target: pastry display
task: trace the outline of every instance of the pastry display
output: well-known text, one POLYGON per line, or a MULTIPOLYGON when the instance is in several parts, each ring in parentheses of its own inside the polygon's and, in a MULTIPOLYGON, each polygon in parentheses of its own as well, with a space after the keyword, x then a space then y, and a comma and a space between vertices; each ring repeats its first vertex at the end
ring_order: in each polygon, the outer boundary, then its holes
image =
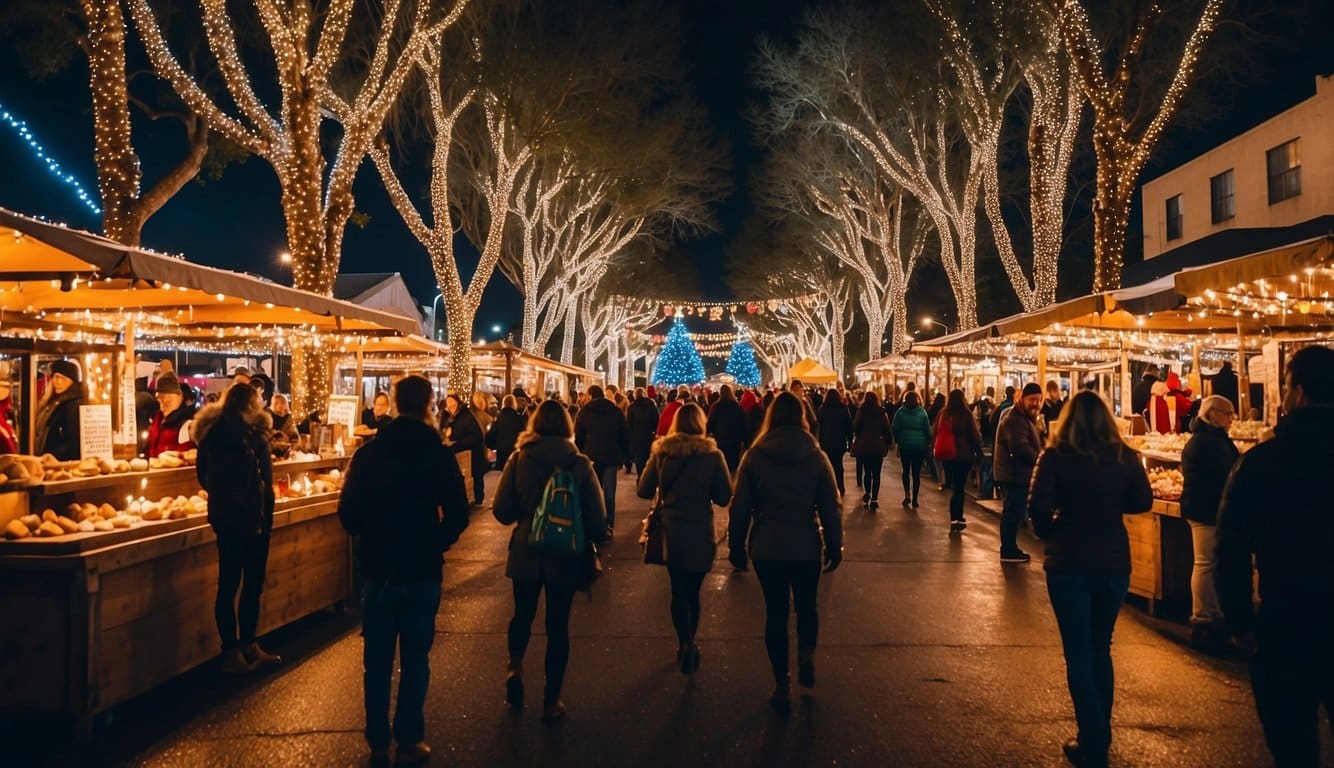
POLYGON ((1253 441, 1259 441, 1268 428, 1264 422, 1260 421, 1234 421, 1229 428, 1229 437, 1234 440, 1253 441))
POLYGON ((1165 500, 1175 501, 1181 498, 1183 483, 1183 476, 1181 470, 1176 468, 1156 468, 1148 470, 1148 476, 1154 497, 1165 500))

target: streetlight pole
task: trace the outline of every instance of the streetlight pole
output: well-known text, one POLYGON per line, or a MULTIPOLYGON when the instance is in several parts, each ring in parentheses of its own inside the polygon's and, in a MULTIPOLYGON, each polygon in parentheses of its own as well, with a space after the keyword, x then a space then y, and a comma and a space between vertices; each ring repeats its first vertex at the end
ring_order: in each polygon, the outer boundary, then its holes
POLYGON ((437 303, 443 298, 443 293, 441 290, 434 298, 431 306, 432 310, 431 314, 432 324, 431 332, 433 341, 439 341, 440 339, 438 310, 436 308, 437 303))
POLYGON ((938 326, 943 329, 948 334, 954 331, 947 325, 936 320, 928 316, 921 319, 921 324, 924 330, 933 325, 938 326))

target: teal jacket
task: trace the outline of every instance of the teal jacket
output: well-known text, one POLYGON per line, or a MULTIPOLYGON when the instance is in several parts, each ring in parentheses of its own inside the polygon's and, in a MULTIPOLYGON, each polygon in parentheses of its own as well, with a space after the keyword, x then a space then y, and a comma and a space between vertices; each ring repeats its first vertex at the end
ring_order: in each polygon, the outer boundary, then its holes
POLYGON ((893 418, 891 429, 895 439, 898 443, 901 452, 918 453, 926 453, 931 441, 931 426, 929 418, 923 407, 900 407, 893 418))

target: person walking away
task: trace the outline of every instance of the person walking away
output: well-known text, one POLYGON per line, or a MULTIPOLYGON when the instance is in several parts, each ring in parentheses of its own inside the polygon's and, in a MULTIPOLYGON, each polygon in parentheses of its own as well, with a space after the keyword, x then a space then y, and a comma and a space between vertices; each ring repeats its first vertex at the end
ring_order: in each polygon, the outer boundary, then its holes
POLYGON ((976 402, 975 408, 983 449, 980 459, 979 474, 980 478, 979 499, 993 499, 994 487, 992 475, 996 423, 993 419, 996 408, 994 401, 994 388, 990 386, 986 388, 986 394, 976 402))
POLYGON ((156 458, 166 451, 180 452, 195 447, 190 441, 181 439, 181 429, 194 415, 193 409, 183 407, 184 398, 181 385, 174 374, 167 374, 158 379, 156 397, 159 408, 150 425, 147 451, 149 458, 156 458))
POLYGON ((904 493, 903 506, 917 509, 921 482, 921 469, 931 442, 931 426, 930 417, 922 407, 919 394, 915 391, 910 391, 904 395, 902 406, 895 414, 892 426, 893 437, 898 444, 904 493))
POLYGON ((992 440, 994 446, 994 437, 1000 422, 1008 411, 1015 403, 1015 396, 1018 391, 1014 386, 1007 386, 1005 389, 1005 397, 992 414, 989 429, 992 440))
MULTIPOLYGON (((865 489, 870 485, 863 459, 852 450, 852 441, 849 445, 849 452, 854 456, 854 471, 857 489, 865 489)), ((857 392, 856 401, 849 403, 849 415, 851 422, 855 424, 856 416, 865 400, 866 392, 857 392)))
POLYGON ((734 472, 739 464, 741 455, 749 441, 749 426, 746 414, 738 402, 731 386, 725 384, 720 387, 717 402, 709 409, 707 421, 707 434, 714 439, 725 458, 729 472, 734 472))
POLYGON ((843 459, 853 435, 852 418, 839 392, 831 389, 826 395, 819 413, 818 440, 821 447, 833 467, 836 484, 841 501, 845 493, 843 459))
POLYGON ((74 362, 62 359, 51 362, 49 384, 38 407, 35 423, 33 446, 36 454, 51 454, 61 462, 81 459, 81 431, 79 409, 85 398, 85 390, 80 378, 80 370, 74 362))
POLYGON ((260 665, 279 663, 282 659, 265 651, 256 641, 261 596, 266 574, 275 502, 272 465, 268 439, 271 422, 262 406, 259 393, 248 382, 229 385, 220 403, 205 407, 195 418, 191 430, 198 445, 196 472, 200 485, 208 494, 208 520, 215 534, 218 553, 218 585, 215 603, 215 618, 222 645, 222 669, 229 673, 249 672, 260 665))
POLYGON ((628 429, 625 417, 612 401, 606 398, 603 388, 597 384, 588 388, 589 403, 580 410, 574 422, 575 443, 579 450, 591 459, 602 489, 608 537, 612 536, 616 515, 616 489, 619 470, 629 452, 629 442, 628 429))
POLYGON ((1224 646, 1223 616, 1214 583, 1215 526, 1224 485, 1240 454, 1227 433, 1235 414, 1233 406, 1225 397, 1214 395, 1203 400, 1199 417, 1192 422, 1192 435, 1182 451, 1183 488, 1180 503, 1181 513, 1190 525, 1194 556, 1191 578, 1192 607, 1191 616, 1191 645, 1198 649, 1219 650, 1224 646))
POLYGON ((519 408, 518 399, 513 395, 507 395, 503 398, 501 409, 485 436, 484 441, 487 448, 496 452, 495 468, 502 470, 513 451, 518 438, 526 426, 526 421, 519 408))
POLYGON ((571 472, 579 498, 585 539, 597 545, 606 539, 607 531, 602 490, 589 458, 576 450, 573 439, 574 425, 562 403, 546 399, 535 409, 526 431, 520 437, 517 448, 503 470, 493 505, 493 516, 503 525, 515 525, 509 544, 505 575, 513 581, 514 613, 507 631, 509 657, 505 699, 515 710, 523 707, 525 699, 522 666, 540 596, 545 592, 545 628, 547 636, 543 721, 554 724, 564 716, 565 708, 560 696, 569 656, 569 619, 575 591, 586 584, 585 567, 580 557, 550 555, 533 551, 529 545, 529 532, 546 487, 557 469, 571 472))
POLYGON ((441 597, 443 555, 457 540, 468 524, 468 498, 463 475, 454 457, 431 422, 432 385, 424 377, 411 374, 394 385, 394 401, 399 416, 378 430, 375 440, 353 454, 337 511, 343 528, 356 538, 356 557, 362 581, 365 736, 375 764, 388 764, 390 740, 397 742, 396 764, 423 764, 431 753, 425 738, 424 709, 430 676, 429 655, 436 634, 435 621, 441 597), (390 722, 390 692, 397 651, 400 677, 392 728, 390 722))
POLYGON ((933 480, 937 482, 939 491, 945 489, 943 467, 934 455, 934 428, 938 421, 939 415, 943 410, 946 404, 945 394, 937 393, 932 400, 926 411, 932 430, 927 443, 925 465, 933 480))
POLYGON ((739 570, 746 570, 748 558, 754 561, 766 605, 765 644, 776 685, 769 701, 780 713, 790 712, 789 598, 796 612, 798 684, 808 689, 815 685, 814 663, 818 637, 817 593, 823 559, 825 574, 834 571, 842 561, 842 526, 839 501, 832 468, 804 422, 804 407, 791 392, 775 396, 758 439, 743 458, 737 474, 728 525, 729 561, 739 570))
POLYGON ((947 482, 951 490, 950 507, 950 532, 962 532, 967 526, 964 510, 966 484, 972 468, 981 458, 982 450, 980 434, 961 389, 955 389, 950 392, 946 406, 942 411, 937 423, 936 455, 941 458, 945 471, 947 482), (943 456, 941 435, 948 435, 953 447, 952 455, 943 456))
MULTIPOLYGON (((1077 766, 1106 766, 1112 736, 1111 721, 1114 692, 1114 676, 1110 648, 1115 621, 1129 587, 1130 546, 1122 515, 1145 512, 1152 506, 1152 492, 1137 454, 1122 442, 1113 414, 1097 394, 1083 391, 1072 398, 1035 467, 1029 511, 1037 534, 1044 542, 1046 577, 1049 597, 1062 640, 1068 683, 1079 733, 1063 747, 1068 760, 1077 766)), ((1024 417, 1021 404, 1011 420, 1024 417)))
POLYGON ((1042 389, 1036 382, 1030 382, 1024 386, 1020 399, 1005 415, 998 426, 993 461, 993 476, 1002 487, 1004 496, 1000 526, 1000 559, 1002 563, 1027 563, 1032 558, 1020 549, 1017 542, 1018 532, 1024 521, 1030 479, 1042 446, 1036 420, 1041 407, 1042 389))
POLYGON ((669 430, 676 411, 682 405, 690 400, 689 388, 681 384, 676 390, 668 392, 666 404, 661 410, 655 434, 660 437, 666 435, 669 430))
POLYGON ((1312 768, 1320 764, 1319 707, 1323 703, 1327 717, 1334 717, 1334 520, 1334 509, 1329 500, 1328 478, 1334 457, 1334 349, 1313 345, 1295 352, 1286 367, 1283 405, 1286 416, 1274 427, 1274 437, 1253 447, 1241 457, 1224 489, 1217 525, 1216 584, 1225 619, 1237 645, 1255 653, 1251 661, 1252 688, 1268 748, 1280 768, 1312 768), (1259 574, 1260 609, 1257 616, 1252 601, 1252 557, 1259 574))
POLYGON ((764 408, 759 397, 753 390, 747 389, 742 393, 739 403, 747 418, 747 445, 751 444, 757 435, 763 420, 764 408))
POLYGON ((815 409, 813 401, 810 395, 805 388, 804 383, 799 380, 792 380, 789 385, 789 391, 797 397, 802 406, 808 430, 815 434, 818 423, 818 416, 815 409))
POLYGON ((468 451, 470 458, 470 472, 472 479, 472 503, 476 506, 482 506, 484 497, 484 477, 488 460, 481 428, 470 410, 464 407, 460 397, 451 393, 445 397, 445 409, 441 416, 440 428, 447 446, 456 454, 468 451))
POLYGON ((637 475, 641 477, 650 454, 652 445, 656 435, 656 429, 660 414, 655 400, 649 396, 644 388, 636 388, 634 401, 630 404, 627 414, 627 426, 630 445, 630 450, 637 475))
POLYGON ((882 407, 878 395, 872 391, 867 393, 852 426, 854 435, 852 446, 853 455, 862 461, 864 473, 862 502, 865 509, 879 510, 878 497, 881 481, 881 471, 884 458, 888 453, 893 439, 889 420, 882 407))
POLYGON ((700 588, 716 557, 713 505, 726 506, 732 499, 731 475, 723 454, 713 438, 705 436, 706 421, 700 407, 692 403, 678 409, 668 435, 657 441, 637 487, 638 497, 646 499, 659 498, 658 510, 666 537, 667 566, 671 587, 670 613, 678 641, 677 661, 683 674, 694 674, 700 666, 701 652, 695 640, 701 615, 700 588))

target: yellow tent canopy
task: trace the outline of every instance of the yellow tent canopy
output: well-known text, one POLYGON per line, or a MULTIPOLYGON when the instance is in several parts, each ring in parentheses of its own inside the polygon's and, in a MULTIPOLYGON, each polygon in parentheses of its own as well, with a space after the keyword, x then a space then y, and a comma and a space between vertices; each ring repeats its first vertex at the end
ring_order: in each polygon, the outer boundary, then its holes
POLYGON ((820 384, 837 382, 839 377, 835 372, 810 358, 803 358, 790 368, 788 374, 789 381, 799 380, 805 383, 811 383, 820 384))

